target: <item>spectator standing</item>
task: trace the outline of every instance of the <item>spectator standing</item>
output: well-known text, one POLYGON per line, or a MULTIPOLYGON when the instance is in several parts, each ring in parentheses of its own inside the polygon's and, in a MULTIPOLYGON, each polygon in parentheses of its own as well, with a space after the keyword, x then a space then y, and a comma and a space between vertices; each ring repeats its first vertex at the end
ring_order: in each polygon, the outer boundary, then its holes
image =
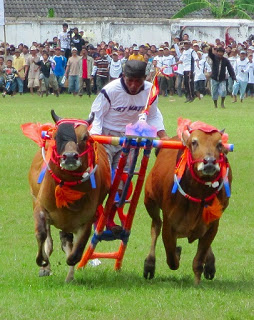
POLYGON ((235 82, 234 80, 233 90, 232 94, 234 99, 233 103, 237 102, 237 95, 239 90, 240 92, 240 100, 242 103, 246 92, 246 88, 248 83, 249 66, 249 62, 247 58, 246 57, 246 53, 243 49, 241 52, 240 50, 240 56, 236 61, 235 67, 234 69, 236 77, 235 82))
POLYGON ((37 51, 35 46, 32 46, 30 49, 30 54, 26 61, 25 68, 25 76, 28 75, 28 87, 30 90, 30 92, 33 96, 34 89, 38 89, 39 87, 39 83, 40 67, 35 64, 36 61, 37 63, 40 59, 37 55, 37 51))
POLYGON ((92 72, 94 61, 94 59, 88 55, 88 51, 86 47, 84 46, 83 45, 81 52, 82 55, 80 60, 79 61, 79 68, 80 72, 79 75, 80 83, 79 96, 82 97, 84 84, 85 82, 86 87, 86 91, 88 96, 90 97, 91 95, 91 86, 92 72))
POLYGON ((20 57, 21 53, 19 49, 16 49, 15 52, 15 56, 13 62, 13 67, 17 70, 18 74, 17 76, 16 74, 16 81, 18 89, 18 91, 22 96, 23 92, 24 83, 25 75, 25 71, 24 73, 25 67, 25 61, 24 57, 20 57))
POLYGON ((74 33, 71 38, 71 47, 73 47, 77 48, 78 53, 79 55, 82 49, 82 46, 85 45, 85 42, 81 35, 79 34, 78 29, 79 28, 75 27, 73 29, 73 33, 74 33))
POLYGON ((122 65, 123 69, 125 64, 128 60, 129 58, 130 53, 129 55, 129 51, 130 50, 126 49, 124 51, 124 56, 121 60, 122 65))
MULTIPOLYGON (((228 53, 228 60, 230 61, 231 65, 233 68, 234 70, 235 68, 235 66, 237 58, 237 51, 236 49, 232 49, 231 52, 228 53)), ((233 88, 233 84, 234 82, 228 73, 228 71, 226 76, 227 78, 227 88, 230 95, 232 94, 233 88)))
POLYGON ((133 60, 144 61, 144 59, 143 55, 139 53, 139 49, 136 45, 134 48, 133 46, 133 54, 130 55, 128 60, 131 60, 129 61, 133 60))
MULTIPOLYGON (((183 64, 178 64, 177 66, 177 70, 175 71, 176 75, 176 83, 177 95, 181 98, 183 93, 182 88, 184 76, 183 64)), ((182 53, 184 49, 185 48, 180 48, 180 57, 182 53)))
POLYGON ((68 30, 68 25, 69 24, 65 23, 61 26, 63 26, 63 31, 58 34, 58 46, 62 49, 64 49, 65 53, 65 57, 68 59, 71 54, 70 47, 70 32, 66 31, 68 30))
POLYGON ((109 59, 107 55, 106 56, 106 52, 105 48, 101 48, 100 51, 100 57, 95 60, 94 63, 92 74, 93 78, 96 74, 96 82, 97 90, 99 91, 108 83, 109 77, 109 59))
POLYGON ((249 62, 248 67, 249 76, 247 88, 246 90, 248 94, 249 93, 252 98, 254 97, 254 69, 253 54, 250 54, 248 57, 249 62))
POLYGON ((211 44, 209 49, 208 54, 211 59, 213 63, 212 65, 211 84, 211 93, 214 104, 214 107, 217 108, 217 103, 219 95, 221 96, 221 108, 225 108, 224 102, 226 97, 226 69, 228 70, 230 77, 234 80, 236 80, 234 70, 231 65, 228 59, 224 57, 225 49, 221 47, 217 48, 216 50, 216 54, 213 53, 213 49, 214 45, 211 44))
POLYGON ((171 97, 172 95, 173 97, 174 92, 173 69, 172 68, 176 63, 174 56, 171 53, 168 47, 164 47, 164 55, 162 63, 163 73, 163 75, 161 79, 161 91, 163 96, 167 96, 169 91, 171 97))
MULTIPOLYGON (((50 72, 52 69, 52 63, 49 59, 49 54, 46 52, 44 52, 42 58, 44 59, 37 62, 33 62, 37 65, 40 66, 40 94, 42 98, 45 91, 46 95, 47 96, 48 96, 49 90, 49 86, 50 72)), ((58 97, 58 92, 56 89, 56 94, 58 97)))
POLYGON ((67 60, 65 56, 61 55, 61 49, 60 47, 56 47, 55 51, 55 55, 53 58, 55 62, 55 67, 53 71, 56 77, 57 82, 59 87, 59 93, 62 86, 63 86, 62 81, 65 71, 66 66, 67 64, 67 60))
POLYGON ((73 93, 74 96, 78 94, 79 90, 79 72, 80 74, 79 68, 80 66, 79 61, 81 58, 81 57, 77 55, 77 48, 73 47, 71 51, 72 52, 72 56, 69 59, 67 63, 67 67, 65 73, 65 77, 68 78, 69 82, 69 88, 68 86, 69 92, 69 93, 73 93))
POLYGON ((202 52, 200 51, 197 52, 199 59, 199 67, 197 67, 197 63, 195 61, 194 78, 194 90, 198 98, 201 99, 206 92, 205 93, 206 82, 206 78, 205 74, 206 72, 210 73, 211 72, 211 68, 209 64, 205 61, 207 60, 202 59, 202 52))
POLYGON ((189 41, 184 41, 184 49, 178 63, 182 63, 183 64, 184 76, 184 84, 185 88, 186 100, 185 102, 190 102, 194 101, 195 97, 194 90, 194 64, 195 60, 197 63, 197 67, 199 67, 199 60, 197 54, 191 47, 191 42, 189 41))
POLYGON ((109 69, 110 80, 114 80, 120 77, 121 77, 123 69, 122 68, 122 64, 118 57, 118 53, 117 52, 113 52, 111 62, 110 60, 109 69))

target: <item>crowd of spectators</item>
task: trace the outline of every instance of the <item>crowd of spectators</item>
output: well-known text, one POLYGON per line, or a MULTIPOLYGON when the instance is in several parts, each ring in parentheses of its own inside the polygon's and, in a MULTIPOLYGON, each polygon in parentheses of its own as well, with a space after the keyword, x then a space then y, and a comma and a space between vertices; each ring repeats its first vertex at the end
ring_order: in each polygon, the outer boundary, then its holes
POLYGON ((146 73, 146 81, 153 81, 154 76, 158 75, 161 96, 169 96, 171 100, 175 94, 179 96, 186 95, 186 102, 191 102, 196 98, 200 99, 211 92, 210 79, 212 75, 212 67, 213 63, 209 50, 216 55, 218 51, 222 51, 224 56, 229 60, 236 76, 227 72, 226 79, 227 92, 237 101, 238 91, 242 102, 246 95, 254 96, 254 64, 252 59, 254 51, 254 36, 250 36, 245 42, 239 43, 230 36, 227 28, 224 39, 215 39, 215 43, 211 44, 205 41, 190 40, 188 34, 184 32, 186 26, 182 28, 179 36, 174 38, 171 43, 165 42, 158 47, 149 43, 138 45, 134 43, 130 47, 126 47, 116 42, 111 41, 107 43, 103 41, 95 46, 84 39, 84 33, 77 28, 69 29, 68 24, 64 23, 62 31, 50 41, 42 43, 33 42, 31 46, 20 43, 17 47, 4 43, 0 44, 0 89, 4 98, 7 94, 12 96, 18 93, 21 95, 25 92, 36 93, 42 96, 52 93, 58 96, 65 91, 81 97, 85 92, 89 97, 93 94, 97 94, 109 82, 122 76, 124 64, 129 60, 139 60, 147 62, 146 73))

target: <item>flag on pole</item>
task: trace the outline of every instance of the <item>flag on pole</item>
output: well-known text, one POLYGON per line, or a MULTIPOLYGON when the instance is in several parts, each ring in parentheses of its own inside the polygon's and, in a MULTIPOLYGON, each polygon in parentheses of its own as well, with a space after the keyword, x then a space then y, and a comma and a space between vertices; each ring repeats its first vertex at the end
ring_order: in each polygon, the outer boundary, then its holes
POLYGON ((4 0, 0 0, 0 26, 4 26, 5 25, 4 10, 4 0))
POLYGON ((157 74, 154 79, 152 88, 151 89, 149 94, 149 98, 147 106, 150 106, 156 99, 159 93, 159 86, 157 74))

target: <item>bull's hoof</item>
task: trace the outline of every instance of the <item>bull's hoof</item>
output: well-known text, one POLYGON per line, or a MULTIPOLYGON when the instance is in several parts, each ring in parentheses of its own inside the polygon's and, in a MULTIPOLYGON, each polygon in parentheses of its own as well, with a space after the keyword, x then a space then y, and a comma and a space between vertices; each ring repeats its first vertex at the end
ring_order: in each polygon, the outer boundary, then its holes
POLYGON ((39 273, 39 277, 43 277, 52 275, 51 271, 48 269, 40 269, 39 273))
POLYGON ((204 277, 208 280, 212 280, 214 278, 216 271, 216 269, 214 265, 212 265, 206 264, 204 267, 204 277))
POLYGON ((150 280, 154 278, 155 272, 155 259, 153 258, 148 258, 150 259, 147 258, 144 263, 144 272, 143 274, 145 279, 149 279, 150 280))

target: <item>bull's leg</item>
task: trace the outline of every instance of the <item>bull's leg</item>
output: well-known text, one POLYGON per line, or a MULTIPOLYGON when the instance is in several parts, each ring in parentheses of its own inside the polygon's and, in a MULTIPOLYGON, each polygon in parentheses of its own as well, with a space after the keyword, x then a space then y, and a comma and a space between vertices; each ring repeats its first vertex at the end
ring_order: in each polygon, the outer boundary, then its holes
POLYGON ((146 199, 145 202, 146 208, 149 214, 152 219, 151 232, 151 244, 150 251, 144 263, 144 277, 150 279, 154 278, 155 270, 155 250, 157 239, 160 233, 161 229, 162 222, 160 216, 160 209, 156 204, 156 203, 151 200, 146 199))
POLYGON ((215 257, 211 247, 209 247, 207 255, 205 261, 204 271, 204 275, 206 279, 211 280, 213 279, 216 272, 215 263, 215 257))
POLYGON ((90 234, 91 234, 92 222, 89 222, 81 227, 75 235, 74 233, 74 238, 72 251, 71 252, 67 259, 67 264, 71 266, 73 266, 80 261, 81 258, 85 247, 88 241, 90 234))
POLYGON ((180 258, 181 254, 181 247, 176 247, 177 239, 175 233, 172 229, 167 217, 164 217, 163 221, 162 236, 165 249, 167 258, 167 263, 171 270, 177 270, 179 267, 180 258))
POLYGON ((34 214, 35 228, 35 233, 38 245, 38 251, 36 259, 37 266, 38 265, 45 268, 49 263, 49 257, 46 252, 45 249, 45 242, 47 238, 47 227, 46 214, 46 210, 41 207, 37 205, 38 206, 35 206, 34 214))
MULTIPOLYGON (((73 246, 73 234, 71 233, 66 233, 62 231, 60 231, 60 237, 62 250, 66 253, 67 258, 68 258, 72 250, 73 246)), ((70 266, 69 269, 67 276, 65 280, 67 282, 71 282, 74 278, 74 266, 70 266)))
MULTIPOLYGON (((47 257, 49 258, 53 251, 53 241, 50 230, 50 226, 47 222, 46 224, 47 236, 46 240, 44 244, 44 250, 47 257)), ((40 276, 47 276, 51 275, 51 270, 50 261, 47 266, 44 267, 44 266, 40 268, 39 275, 40 276)))
POLYGON ((195 275, 195 284, 199 284, 201 279, 201 276, 203 272, 204 268, 204 263, 207 262, 207 269, 206 273, 208 276, 209 268, 213 265, 214 269, 210 271, 212 272, 210 276, 209 277, 211 280, 214 276, 215 271, 214 262, 214 256, 210 247, 217 233, 219 222, 218 220, 214 222, 213 223, 210 228, 206 233, 201 239, 199 239, 198 247, 196 255, 194 258, 193 263, 193 271, 195 275))

